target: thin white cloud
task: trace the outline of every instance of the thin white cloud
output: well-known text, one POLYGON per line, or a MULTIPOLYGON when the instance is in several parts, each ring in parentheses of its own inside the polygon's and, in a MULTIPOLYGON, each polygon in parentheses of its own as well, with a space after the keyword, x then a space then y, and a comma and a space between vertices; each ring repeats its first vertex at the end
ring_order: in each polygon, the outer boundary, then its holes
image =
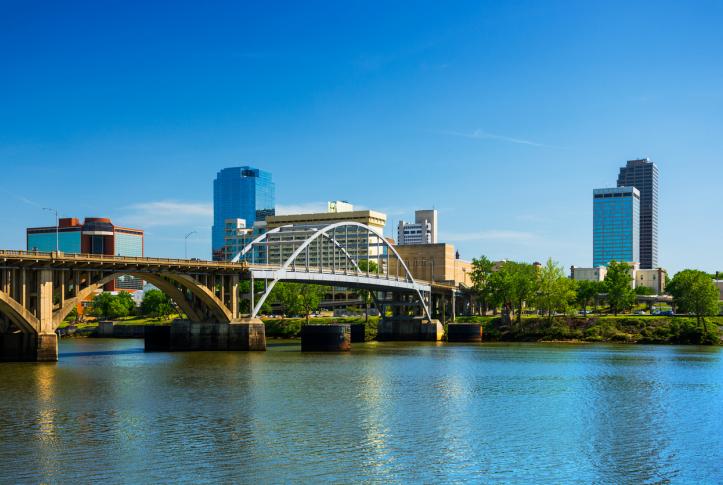
POLYGON ((533 233, 521 231, 491 229, 493 230, 488 230, 472 232, 454 233, 448 233, 440 234, 440 240, 454 242, 479 241, 497 241, 520 242, 528 242, 538 237, 533 233))
POLYGON ((158 226, 183 226, 188 227, 211 226, 213 217, 213 209, 212 204, 165 200, 163 201, 155 201, 133 204, 122 209, 124 213, 120 215, 119 222, 143 228, 158 226))
POLYGON ((9 195, 19 201, 25 204, 36 207, 41 208, 42 208, 42 205, 34 201, 23 196, 21 196, 14 194, 14 193, 3 188, 0 188, 0 192, 9 195))
POLYGON ((491 133, 478 129, 471 132, 443 131, 439 133, 472 139, 485 139, 502 141, 517 144, 539 147, 554 148, 551 146, 528 140, 517 138, 491 133))

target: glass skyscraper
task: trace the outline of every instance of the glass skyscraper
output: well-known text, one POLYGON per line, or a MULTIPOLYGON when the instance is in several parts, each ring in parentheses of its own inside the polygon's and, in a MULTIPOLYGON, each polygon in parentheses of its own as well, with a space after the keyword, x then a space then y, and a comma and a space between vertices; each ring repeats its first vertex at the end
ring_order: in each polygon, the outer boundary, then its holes
POLYGON ((620 168, 617 183, 618 187, 634 187, 640 191, 640 269, 654 269, 658 267, 658 210, 659 172, 657 166, 648 159, 629 160, 625 167, 620 168))
POLYGON ((640 262, 640 191, 633 187, 620 187, 616 188, 593 189, 593 266, 607 266, 611 261, 626 262, 640 262))
POLYGON ((226 168, 219 171, 214 182, 214 219, 212 231, 212 248, 214 259, 220 259, 224 244, 225 220, 230 219, 244 219, 247 227, 252 227, 257 220, 264 220, 266 216, 275 214, 275 185, 269 172, 264 171, 247 166, 226 168))

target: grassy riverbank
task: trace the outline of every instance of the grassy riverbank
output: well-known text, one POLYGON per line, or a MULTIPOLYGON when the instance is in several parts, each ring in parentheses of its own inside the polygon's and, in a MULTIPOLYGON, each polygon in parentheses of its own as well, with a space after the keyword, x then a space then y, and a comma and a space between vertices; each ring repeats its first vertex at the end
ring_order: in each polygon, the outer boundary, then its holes
POLYGON ((569 341, 671 344, 720 344, 721 328, 723 324, 723 317, 710 317, 706 319, 708 330, 707 336, 702 325, 698 325, 694 317, 619 316, 610 316, 605 315, 587 318, 567 317, 554 317, 551 322, 545 318, 525 316, 520 323, 504 324, 502 317, 457 317, 458 322, 478 323, 483 325, 484 341, 516 341, 520 342, 541 341, 569 341))

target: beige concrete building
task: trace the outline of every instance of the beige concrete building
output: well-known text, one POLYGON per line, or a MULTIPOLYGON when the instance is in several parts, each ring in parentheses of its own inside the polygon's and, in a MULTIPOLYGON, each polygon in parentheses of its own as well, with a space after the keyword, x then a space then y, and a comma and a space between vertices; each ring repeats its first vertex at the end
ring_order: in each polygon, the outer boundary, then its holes
POLYGON ((292 224, 297 225, 313 225, 317 224, 322 226, 340 222, 350 221, 365 224, 382 232, 386 224, 387 220, 386 214, 377 211, 367 210, 337 211, 331 212, 298 214, 267 216, 266 221, 268 231, 280 226, 292 224))
MULTIPOLYGON (((472 287, 471 277, 472 267, 471 262, 458 259, 454 245, 444 243, 434 244, 399 245, 395 248, 405 263, 415 279, 472 287)), ((391 272, 396 271, 394 260, 390 260, 391 272)))
POLYGON ((715 283, 719 290, 720 294, 720 301, 723 301, 723 280, 715 280, 715 283))
MULTIPOLYGON (((665 269, 661 268, 653 269, 640 269, 639 263, 629 263, 630 269, 630 283, 632 288, 644 286, 651 288, 655 294, 662 295, 665 291, 665 282, 667 273, 665 269)), ((571 266, 571 278, 580 281, 604 281, 607 274, 607 267, 602 266, 590 268, 586 268, 571 266)))
POLYGON ((595 281, 600 282, 604 280, 608 269, 604 266, 595 267, 591 268, 584 268, 572 266, 571 269, 571 278, 575 280, 582 281, 595 281))
MULTIPOLYGON (((335 223, 346 222, 356 222, 368 226, 382 234, 387 220, 386 214, 370 210, 354 210, 351 204, 341 201, 336 201, 328 203, 328 212, 266 216, 266 232, 285 226, 294 226, 284 228, 268 237, 269 242, 268 253, 255 258, 258 261, 267 261, 271 264, 280 264, 292 255, 293 250, 305 241, 313 231, 335 223)), ((367 259, 384 264, 386 251, 382 240, 360 227, 344 226, 334 230, 330 235, 342 245, 353 259, 358 261, 367 259)), ((312 245, 309 249, 309 262, 313 265, 321 261, 321 265, 343 267, 347 263, 343 255, 327 245, 323 247, 312 245)))
POLYGON ((645 286, 651 288, 658 295, 665 293, 665 283, 667 272, 661 268, 656 269, 637 269, 634 271, 635 283, 635 288, 645 286))

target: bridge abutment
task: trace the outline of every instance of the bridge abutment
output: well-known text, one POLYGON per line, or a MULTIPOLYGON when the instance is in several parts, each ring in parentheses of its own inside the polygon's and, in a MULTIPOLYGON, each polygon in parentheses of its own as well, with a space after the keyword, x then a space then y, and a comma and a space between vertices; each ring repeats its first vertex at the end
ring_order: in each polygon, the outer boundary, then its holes
POLYGON ((395 317, 380 319, 378 325, 377 340, 382 341, 438 341, 442 340, 444 333, 444 329, 439 320, 430 320, 420 317, 414 317, 399 316, 395 317))

